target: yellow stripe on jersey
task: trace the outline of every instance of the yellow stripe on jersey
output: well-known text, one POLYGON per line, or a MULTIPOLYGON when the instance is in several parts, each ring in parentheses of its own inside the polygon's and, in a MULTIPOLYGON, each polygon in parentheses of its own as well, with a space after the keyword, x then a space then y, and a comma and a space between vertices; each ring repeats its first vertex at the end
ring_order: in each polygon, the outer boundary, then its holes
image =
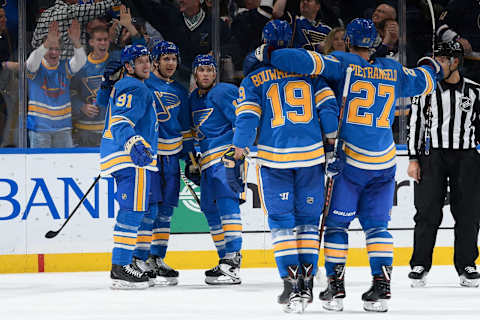
POLYGON ((200 165, 202 171, 215 163, 219 162, 221 157, 222 157, 227 149, 227 148, 223 149, 221 151, 215 152, 206 156, 201 158, 200 165))
POLYGON ((154 233, 153 236, 153 240, 168 240, 170 236, 170 233, 154 233))
POLYGON ((297 245, 296 240, 288 240, 290 241, 285 241, 273 244, 273 250, 276 251, 290 249, 296 249, 297 247, 297 245))
POLYGON ((345 250, 337 249, 324 248, 324 254, 325 256, 336 257, 342 258, 347 256, 348 252, 348 251, 346 248, 345 250))
POLYGON ((381 155, 367 155, 359 153, 355 151, 347 145, 345 145, 345 153, 346 155, 354 160, 367 163, 376 164, 384 163, 390 161, 395 158, 396 154, 396 150, 395 146, 389 151, 385 154, 381 155))
POLYGON ((174 143, 168 144, 170 143, 164 143, 158 142, 158 151, 166 150, 169 151, 177 149, 181 147, 182 145, 182 141, 179 141, 174 143))
POLYGON ((132 161, 129 155, 126 155, 122 156, 116 157, 106 162, 100 164, 100 166, 101 170, 105 170, 121 163, 131 163, 132 161))
POLYGON ((150 243, 152 240, 152 235, 147 236, 143 235, 143 236, 138 235, 137 238, 137 243, 150 243))
POLYGON ((312 74, 317 75, 322 73, 324 69, 324 65, 323 60, 320 54, 317 53, 312 51, 308 51, 308 52, 311 56, 313 59, 314 65, 314 69, 312 73, 312 74))
POLYGON ((285 154, 263 151, 265 150, 258 150, 257 154, 258 158, 271 161, 280 162, 286 162, 299 161, 312 160, 317 159, 324 156, 324 151, 323 147, 319 147, 321 148, 315 150, 306 152, 290 153, 285 154))
POLYGON ((110 127, 117 123, 122 122, 128 122, 131 127, 135 127, 135 124, 129 119, 125 117, 121 116, 113 116, 111 119, 110 127))
POLYGON ((54 117, 57 116, 62 116, 71 114, 71 106, 66 107, 62 109, 56 110, 54 110, 47 108, 34 105, 29 105, 28 108, 28 112, 35 112, 46 115, 54 117))
POLYGON ((92 131, 103 131, 104 127, 104 124, 96 124, 78 123, 74 123, 74 127, 81 130, 92 131))
POLYGON ((327 88, 324 89, 320 91, 315 94, 315 105, 318 105, 322 103, 326 100, 330 98, 336 99, 334 93, 331 89, 327 88))
POLYGON ((263 193, 263 184, 261 178, 261 168, 258 164, 256 167, 257 176, 257 180, 259 195, 260 203, 265 215, 268 215, 268 211, 265 205, 263 198, 264 198, 263 193))
POLYGON ((260 117, 262 113, 262 112, 261 108, 257 105, 249 104, 242 104, 241 106, 237 107, 235 113, 237 116, 242 113, 250 112, 255 114, 260 117))
POLYGON ((423 95, 426 95, 431 93, 433 91, 434 85, 433 79, 431 78, 430 73, 423 68, 419 67, 421 68, 417 68, 420 70, 424 73, 426 80, 427 83, 425 91, 421 94, 423 95))
POLYGON ((193 138, 193 133, 190 129, 189 131, 182 132, 182 135, 184 140, 188 140, 193 138))

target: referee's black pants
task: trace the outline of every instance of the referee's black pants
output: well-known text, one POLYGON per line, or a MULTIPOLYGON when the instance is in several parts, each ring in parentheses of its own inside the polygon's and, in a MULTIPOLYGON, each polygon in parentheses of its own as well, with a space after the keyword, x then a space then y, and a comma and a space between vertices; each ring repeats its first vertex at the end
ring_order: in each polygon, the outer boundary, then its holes
POLYGON ((438 229, 442 221, 443 215, 442 209, 447 192, 447 184, 450 184, 450 208, 455 222, 454 231, 455 238, 454 243, 454 265, 459 275, 466 266, 474 266, 478 255, 478 248, 477 243, 478 239, 480 215, 480 156, 476 150, 458 150, 436 149, 431 151, 429 156, 420 156, 419 160, 421 171, 421 181, 414 184, 414 204, 417 211, 414 217, 415 224, 414 235, 414 248, 412 257, 410 261, 411 266, 423 266, 429 271, 432 264, 432 256, 438 229))

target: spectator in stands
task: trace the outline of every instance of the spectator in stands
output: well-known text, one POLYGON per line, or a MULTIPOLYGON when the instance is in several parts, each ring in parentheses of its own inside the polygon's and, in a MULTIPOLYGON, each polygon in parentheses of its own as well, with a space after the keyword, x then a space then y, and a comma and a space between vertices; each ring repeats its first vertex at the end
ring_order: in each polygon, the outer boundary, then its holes
POLYGON ((232 50, 230 50, 236 70, 241 70, 244 58, 250 52, 251 52, 262 43, 262 31, 264 26, 272 17, 272 10, 273 0, 263 0, 259 1, 253 0, 245 1, 244 7, 239 8, 234 18, 231 26, 232 38, 232 50))
POLYGON ((99 25, 91 30, 89 44, 92 49, 91 53, 87 56, 87 61, 83 68, 78 72, 72 80, 71 89, 71 94, 73 129, 73 139, 75 146, 84 147, 98 147, 100 144, 105 118, 106 108, 101 108, 95 105, 97 93, 100 87, 105 66, 109 61, 109 49, 110 43, 108 31, 105 26, 99 25))
MULTIPOLYGON (((178 71, 176 75, 178 81, 187 88, 190 83, 191 67, 194 57, 199 54, 206 54, 212 51, 212 15, 202 7, 203 0, 178 0, 179 8, 169 0, 144 0, 140 1, 130 0, 123 0, 136 16, 141 16, 147 20, 155 29, 159 31, 164 38, 177 44, 182 55, 178 71)), ((220 19, 219 24, 220 31, 221 54, 225 54, 226 45, 230 43, 230 30, 225 22, 220 19)))
POLYGON ((463 69, 464 76, 480 83, 480 2, 468 0, 455 0, 449 2, 445 10, 440 16, 440 26, 437 30, 437 36, 439 40, 445 42, 455 40, 459 42, 463 46, 465 54, 463 69))
POLYGON ((18 63, 14 61, 16 58, 16 41, 11 34, 8 28, 8 21, 6 15, 6 11, 2 8, 0 8, 0 110, 2 121, 0 125, 0 144, 10 146, 15 144, 15 136, 18 125, 18 80, 17 76, 18 72, 18 63))
POLYGON ((379 57, 388 57, 398 61, 399 56, 398 55, 399 26, 397 21, 393 19, 386 19, 379 23, 377 28, 378 34, 382 40, 380 44, 375 48, 375 52, 371 56, 372 58, 379 57))
POLYGON ((74 47, 74 56, 68 60, 60 60, 60 53, 62 49, 61 35, 58 22, 54 21, 50 24, 47 36, 42 45, 31 53, 26 62, 29 95, 27 125, 31 148, 47 148, 51 147, 64 148, 73 147, 72 136, 71 106, 70 97, 70 81, 73 75, 81 69, 86 61, 86 55, 81 43, 81 32, 80 25, 77 20, 73 20, 68 32, 69 37, 74 47))
POLYGON ((115 5, 119 4, 121 0, 98 0, 94 3, 88 4, 78 4, 78 0, 56 0, 54 5, 43 12, 39 18, 33 35, 32 46, 34 49, 40 46, 48 32, 50 23, 54 21, 58 22, 61 40, 63 43, 63 49, 60 56, 61 61, 73 57, 74 51, 74 46, 71 42, 67 32, 72 19, 77 19, 81 26, 81 45, 87 46, 87 39, 86 26, 88 22, 98 17, 103 16, 115 5))
MULTIPOLYGON (((375 9, 372 15, 372 20, 377 30, 377 37, 370 52, 371 56, 384 57, 390 52, 389 47, 382 43, 383 40, 381 35, 380 35, 384 27, 385 20, 395 20, 397 16, 395 7, 388 2, 385 2, 378 5, 375 9), (380 53, 376 54, 377 50, 380 53)), ((398 39, 398 30, 397 32, 397 41, 398 39)))
MULTIPOLYGON (((344 24, 340 17, 340 11, 339 7, 335 1, 327 0, 318 0, 317 3, 321 6, 321 10, 318 11, 316 16, 314 19, 322 22, 327 25, 335 27, 339 26, 343 26, 344 24)), ((288 20, 285 16, 289 15, 292 17, 302 16, 303 14, 300 7, 302 0, 276 0, 273 9, 273 19, 283 19, 289 21, 293 21, 293 19, 288 20)))
POLYGON ((344 39, 345 33, 345 29, 343 28, 334 28, 327 36, 325 42, 324 50, 324 54, 329 54, 334 51, 346 51, 346 47, 344 39))

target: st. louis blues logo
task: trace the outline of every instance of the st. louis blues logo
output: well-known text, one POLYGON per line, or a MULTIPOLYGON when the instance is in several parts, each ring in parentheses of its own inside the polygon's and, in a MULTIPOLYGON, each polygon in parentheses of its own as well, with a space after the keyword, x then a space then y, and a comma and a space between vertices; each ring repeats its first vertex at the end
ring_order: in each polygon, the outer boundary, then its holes
POLYGON ((155 91, 155 96, 158 102, 157 105, 157 117, 159 122, 166 122, 171 118, 170 109, 174 108, 180 105, 181 102, 179 97, 175 94, 167 92, 161 92, 155 91))
POLYGON ((213 108, 206 108, 208 109, 203 109, 195 111, 192 113, 193 117, 194 129, 194 133, 195 139, 199 141, 204 139, 205 135, 201 132, 200 128, 203 123, 209 118, 213 111, 213 108))

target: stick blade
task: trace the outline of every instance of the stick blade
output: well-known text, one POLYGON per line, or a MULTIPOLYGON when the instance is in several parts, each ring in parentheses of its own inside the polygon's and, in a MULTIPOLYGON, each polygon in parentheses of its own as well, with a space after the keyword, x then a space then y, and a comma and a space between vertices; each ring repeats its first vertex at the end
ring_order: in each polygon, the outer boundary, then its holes
POLYGON ((45 235, 45 237, 49 239, 53 238, 58 235, 59 232, 57 231, 48 231, 45 235))

